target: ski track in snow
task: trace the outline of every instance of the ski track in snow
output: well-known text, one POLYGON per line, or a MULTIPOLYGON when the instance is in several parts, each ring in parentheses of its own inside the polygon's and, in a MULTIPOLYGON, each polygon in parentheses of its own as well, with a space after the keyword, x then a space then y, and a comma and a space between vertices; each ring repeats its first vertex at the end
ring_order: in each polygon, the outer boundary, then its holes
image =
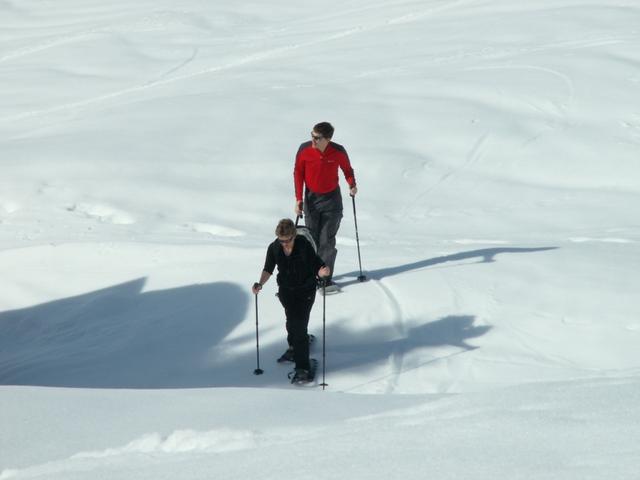
MULTIPOLYGON (((479 161, 485 156, 486 145, 491 133, 487 131, 478 137, 473 145, 468 152, 464 161, 461 165, 448 168, 446 172, 439 177, 436 181, 425 189, 404 207, 401 217, 406 219, 411 211, 415 209, 415 205, 419 205, 421 201, 431 195, 448 181, 479 161)), ((410 170, 403 171, 403 177, 407 178, 411 178, 410 170)), ((426 168, 430 162, 424 162, 422 168, 426 168)), ((427 211, 426 215, 430 214, 427 211)))
MULTIPOLYGON (((0 56, 0 64, 62 46, 102 35, 118 35, 133 32, 165 31, 169 26, 187 26, 197 28, 191 16, 177 11, 160 11, 151 13, 145 13, 115 25, 98 27, 78 30, 74 32, 65 34, 54 34, 53 38, 38 42, 32 45, 24 46, 0 56)), ((61 24, 51 25, 47 28, 65 30, 74 28, 75 23, 70 25, 61 24)), ((195 58, 196 49, 191 58, 195 58)))
MULTIPOLYGON (((377 22, 371 25, 351 28, 310 41, 266 50, 226 64, 213 66, 194 72, 169 78, 165 78, 193 61, 199 49, 194 49, 193 55, 176 67, 169 70, 158 79, 134 86, 84 100, 65 104, 45 109, 25 112, 0 119, 0 122, 9 122, 87 107, 131 94, 143 92, 158 87, 236 68, 252 63, 271 59, 288 52, 304 49, 345 37, 372 31, 386 26, 410 21, 414 22, 427 16, 474 2, 461 0, 451 5, 429 9, 423 12, 412 13, 382 22, 377 22)), ((118 32, 118 28, 103 27, 78 33, 31 47, 26 47, 18 51, 0 57, 0 63, 19 57, 76 41, 93 35, 118 32)), ((621 38, 607 38, 595 40, 580 40, 568 42, 558 42, 538 47, 530 51, 571 46, 575 48, 587 48, 626 41, 621 38)), ((530 68, 548 72, 563 78, 571 90, 570 98, 573 98, 573 83, 570 78, 560 72, 536 66, 500 66, 496 67, 473 67, 479 69, 502 68, 530 68)), ((468 53, 473 57, 489 58, 493 56, 510 55, 515 53, 505 49, 501 54, 476 52, 468 53)), ((452 61, 459 57, 442 57, 433 61, 452 61)), ((448 178, 454 172, 449 172, 442 178, 440 183, 448 178)))
POLYGON ((96 29, 75 34, 63 36, 44 42, 30 46, 21 48, 0 57, 0 63, 3 63, 18 59, 33 54, 40 53, 47 50, 86 39, 94 35, 104 34, 109 32, 105 30, 96 29))
MULTIPOLYGON (((68 103, 48 108, 24 112, 6 117, 0 118, 0 122, 9 123, 22 120, 81 109, 103 103, 133 94, 139 94, 155 88, 193 79, 198 77, 222 72, 244 66, 253 63, 273 59, 290 52, 304 50, 315 46, 358 34, 367 33, 391 25, 417 21, 437 13, 475 2, 475 0, 460 0, 452 4, 403 15, 397 18, 374 22, 367 26, 360 26, 324 36, 310 41, 268 49, 225 64, 211 66, 196 72, 165 78, 173 72, 177 71, 195 59, 198 50, 197 47, 191 57, 162 75, 158 79, 83 100, 68 103)), ((0 63, 61 45, 75 42, 93 35, 117 33, 120 29, 116 27, 102 27, 81 32, 63 37, 31 47, 27 47, 0 57, 0 63)))
MULTIPOLYGON (((396 296, 389 287, 384 284, 382 280, 372 279, 378 289, 384 294, 387 299, 386 303, 390 308, 392 320, 396 333, 399 338, 406 338, 407 334, 406 327, 404 320, 405 316, 402 308, 396 296)), ((384 393, 393 393, 397 386, 399 377, 402 373, 402 369, 404 354, 399 349, 395 349, 389 360, 390 367, 392 372, 391 376, 387 380, 387 386, 384 393)))
MULTIPOLYGON (((468 350, 464 349, 453 353, 438 357, 431 358, 417 365, 405 369, 404 364, 405 350, 399 347, 391 353, 388 363, 391 372, 379 378, 368 381, 363 384, 354 385, 342 391, 357 391, 360 387, 373 385, 384 381, 386 385, 383 393, 392 394, 397 390, 401 376, 405 373, 417 370, 435 362, 444 361, 464 353, 468 350)), ((409 340, 405 321, 407 317, 396 294, 382 280, 370 279, 387 299, 386 303, 391 313, 391 321, 398 338, 409 340)), ((443 277, 443 282, 447 283, 452 294, 454 311, 460 311, 462 307, 462 296, 450 281, 443 277)), ((488 313, 490 309, 495 309, 498 303, 495 297, 495 285, 490 291, 488 303, 493 306, 484 310, 488 313)), ((441 387, 439 391, 448 391, 448 387, 441 387)))
MULTIPOLYGON (((549 101, 535 103, 528 101, 525 102, 530 108, 551 119, 547 124, 545 128, 521 142, 521 148, 525 148, 537 141, 545 134, 558 129, 566 129, 570 124, 567 111, 574 102, 575 94, 575 85, 570 76, 556 69, 534 65, 501 65, 499 66, 492 66, 472 67, 466 70, 471 71, 505 70, 521 70, 544 73, 557 78, 565 85, 566 94, 564 100, 561 102, 544 97, 549 101)), ((553 47, 557 48, 558 44, 553 47)))

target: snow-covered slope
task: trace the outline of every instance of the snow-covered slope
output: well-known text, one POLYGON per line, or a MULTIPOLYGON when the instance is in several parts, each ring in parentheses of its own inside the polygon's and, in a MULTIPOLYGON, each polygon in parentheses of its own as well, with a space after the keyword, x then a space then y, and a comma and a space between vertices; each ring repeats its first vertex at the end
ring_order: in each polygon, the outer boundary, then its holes
MULTIPOLYGON (((640 73, 640 5, 635 1, 542 0, 531 5, 503 0, 345 1, 311 5, 285 0, 236 3, 172 0, 125 2, 0 0, 0 317, 0 479, 281 477, 291 473, 310 478, 522 478, 634 478, 639 430, 640 254, 640 73), (271 282, 258 298, 262 376, 255 377, 255 300, 248 287, 257 279, 277 220, 293 214, 292 156, 313 125, 326 119, 336 125, 335 141, 346 146, 358 179, 357 215, 365 283, 360 283, 352 203, 346 195, 336 274, 344 292, 326 300, 326 389, 295 390, 286 381, 287 368, 273 362, 284 347, 283 314, 271 282)), ((320 337, 313 354, 322 357, 322 298, 312 312, 311 330, 320 337)))

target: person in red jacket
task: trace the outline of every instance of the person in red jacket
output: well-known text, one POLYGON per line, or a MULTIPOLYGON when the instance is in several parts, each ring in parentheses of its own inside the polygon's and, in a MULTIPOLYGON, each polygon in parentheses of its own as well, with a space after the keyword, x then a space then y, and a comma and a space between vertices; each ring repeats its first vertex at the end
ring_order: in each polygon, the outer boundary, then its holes
MULTIPOLYGON (((342 196, 339 184, 339 168, 342 172, 349 187, 350 196, 355 196, 357 192, 355 176, 346 150, 342 145, 332 142, 334 128, 329 122, 322 122, 315 125, 311 133, 311 140, 301 144, 296 155, 294 171, 295 205, 295 214, 306 216, 305 224, 310 230, 318 248, 318 254, 333 273, 337 253, 336 244, 336 237, 343 214, 342 196)), ((326 284, 329 289, 337 288, 330 277, 326 284)))

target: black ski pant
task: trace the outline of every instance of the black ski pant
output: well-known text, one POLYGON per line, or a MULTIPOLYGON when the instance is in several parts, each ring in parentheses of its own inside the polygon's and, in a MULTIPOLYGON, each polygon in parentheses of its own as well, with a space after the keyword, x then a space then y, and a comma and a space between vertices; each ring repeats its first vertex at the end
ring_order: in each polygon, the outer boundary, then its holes
POLYGON ((336 243, 336 237, 343 214, 343 206, 340 188, 338 187, 333 191, 322 195, 313 193, 308 190, 305 192, 304 211, 306 217, 305 224, 309 229, 316 243, 318 250, 318 254, 331 271, 330 280, 334 273, 334 267, 337 254, 336 243))
POLYGON ((310 314, 315 300, 316 290, 314 289, 297 290, 284 288, 280 288, 278 295, 280 301, 285 310, 286 320, 287 339, 289 346, 293 348, 295 368, 308 370, 310 369, 309 354, 309 347, 308 326, 310 314))

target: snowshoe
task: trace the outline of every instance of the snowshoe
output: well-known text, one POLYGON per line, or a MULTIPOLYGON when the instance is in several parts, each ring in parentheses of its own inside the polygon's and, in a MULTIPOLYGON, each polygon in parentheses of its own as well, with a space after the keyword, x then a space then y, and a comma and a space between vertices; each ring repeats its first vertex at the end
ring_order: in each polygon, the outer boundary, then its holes
MULTIPOLYGON (((281 363, 294 362, 294 357, 293 348, 289 347, 277 360, 278 363, 281 363)), ((315 335, 310 334, 308 335, 309 339, 309 344, 310 346, 314 343, 316 338, 315 335)))
POLYGON ((294 357, 293 348, 289 347, 277 360, 278 363, 292 362, 294 361, 294 357))
POLYGON ((295 369, 294 371, 290 372, 288 376, 292 384, 297 385, 303 385, 312 383, 315 379, 317 368, 318 363, 316 359, 310 359, 310 370, 302 369, 295 369))

